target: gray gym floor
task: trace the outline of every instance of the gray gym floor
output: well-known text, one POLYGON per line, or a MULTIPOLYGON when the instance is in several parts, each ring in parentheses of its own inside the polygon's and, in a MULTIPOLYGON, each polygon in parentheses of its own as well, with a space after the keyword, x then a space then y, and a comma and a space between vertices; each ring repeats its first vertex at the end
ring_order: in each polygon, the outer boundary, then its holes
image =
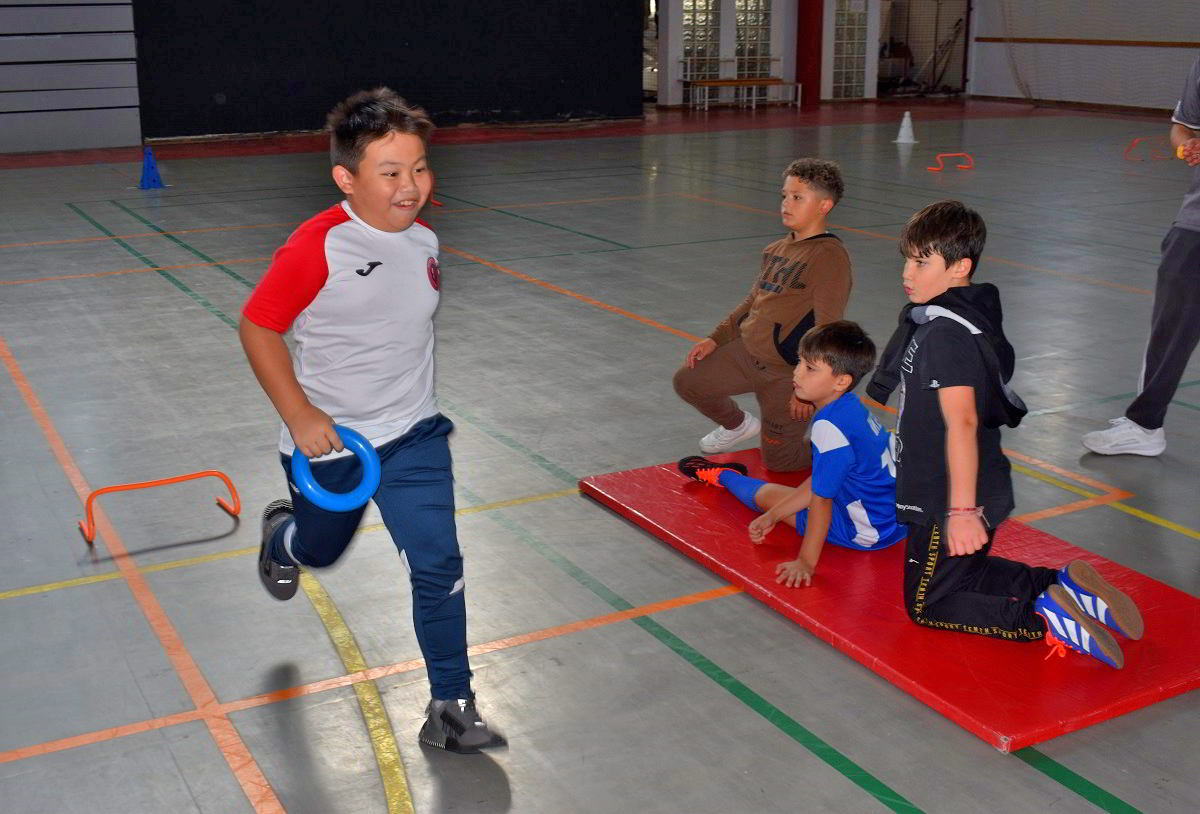
POLYGON ((894 237, 911 212, 936 199, 955 196, 980 210, 991 233, 978 278, 1000 285, 1029 418, 1004 441, 1014 453, 1018 514, 1031 514, 1123 489, 1133 496, 1045 516, 1033 525, 1193 595, 1200 594, 1200 506, 1194 462, 1200 452, 1200 358, 1194 359, 1166 424, 1168 451, 1157 459, 1086 455, 1078 437, 1122 412, 1135 387, 1149 319, 1158 249, 1188 182, 1183 162, 1124 159, 1131 138, 1165 133, 1166 120, 1014 112, 1011 116, 917 121, 917 146, 895 146, 895 122, 433 146, 439 207, 426 214, 442 240, 443 298, 438 318, 438 395, 457 428, 453 440, 477 694, 485 715, 511 739, 508 750, 468 757, 430 751, 415 742, 428 692, 412 630, 405 573, 374 511, 347 556, 286 605, 268 598, 254 574, 260 508, 285 490, 275 450, 278 420, 246 364, 233 327, 245 297, 293 226, 338 199, 322 153, 162 161, 167 190, 139 192, 135 164, 100 164, 0 171, 0 439, 7 456, 0 487, 0 797, 7 812, 245 812, 387 812, 411 800, 418 812, 1043 811, 1199 811, 1200 697, 1187 694, 1011 755, 1001 754, 752 598, 725 591, 715 576, 574 491, 578 478, 692 455, 708 425, 673 395, 670 377, 691 344, 745 295, 764 245, 778 236, 778 174, 792 158, 812 154, 842 163, 848 193, 831 218, 852 254, 855 283, 848 314, 883 344, 904 301, 894 237), (242 517, 234 521, 212 503, 225 489, 215 478, 99 498, 110 523, 90 550, 76 528, 89 489, 209 469, 227 472, 241 493, 242 517), (972 153, 974 170, 925 171, 936 151, 972 153))

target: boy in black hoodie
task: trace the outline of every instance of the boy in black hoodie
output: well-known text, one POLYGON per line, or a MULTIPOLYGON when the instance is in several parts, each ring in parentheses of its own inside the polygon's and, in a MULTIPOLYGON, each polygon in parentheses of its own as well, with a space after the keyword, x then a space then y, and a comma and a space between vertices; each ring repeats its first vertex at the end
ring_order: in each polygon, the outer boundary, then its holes
POLYGON ((900 237, 904 290, 910 301, 866 392, 883 404, 898 384, 900 391, 893 455, 897 468, 897 519, 909 524, 904 581, 905 604, 911 619, 921 625, 1022 641, 1045 639, 1061 656, 1067 647, 1120 669, 1124 662, 1122 650, 1102 623, 1131 638, 1141 638, 1144 622, 1131 598, 1106 582, 1088 562, 1075 561, 1056 571, 987 555, 997 527, 1014 508, 1010 466, 1000 447, 1000 425, 1016 426, 1027 411, 1020 399, 1008 386, 1016 357, 1003 333, 999 293, 994 285, 970 283, 987 237, 982 217, 955 200, 929 205, 910 219, 900 237))

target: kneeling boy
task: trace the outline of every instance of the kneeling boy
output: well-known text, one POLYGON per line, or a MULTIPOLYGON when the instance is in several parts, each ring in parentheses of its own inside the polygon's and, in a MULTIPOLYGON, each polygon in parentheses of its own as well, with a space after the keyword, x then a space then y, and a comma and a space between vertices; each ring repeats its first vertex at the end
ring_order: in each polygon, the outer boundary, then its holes
POLYGON ((1123 666, 1122 649, 1100 622, 1135 640, 1143 634, 1143 621, 1131 598, 1106 582, 1087 561, 1073 561, 1057 571, 988 555, 996 529, 1014 507, 1010 465, 1000 446, 1000 425, 1016 426, 1027 411, 1008 385, 1014 370, 1015 354, 1003 333, 999 293, 995 285, 971 283, 987 236, 981 215, 956 201, 940 201, 913 215, 900 236, 904 290, 910 301, 866 391, 882 403, 898 385, 900 392, 895 448, 898 517, 910 524, 903 584, 909 618, 920 625, 1021 641, 1045 639, 1061 655, 1065 646, 1119 668, 1123 666))
POLYGON ((791 587, 810 584, 825 542, 863 551, 888 547, 905 537, 905 527, 897 523, 895 507, 895 472, 889 445, 890 434, 870 415, 852 390, 875 363, 875 346, 857 324, 838 320, 808 332, 798 347, 799 361, 792 376, 795 397, 815 404, 811 435, 813 475, 794 488, 749 477, 741 464, 721 464, 694 455, 679 462, 679 469, 689 477, 729 489, 744 505, 763 513, 749 525, 750 540, 760 544, 781 519, 804 536, 797 559, 777 565, 777 581, 791 587))

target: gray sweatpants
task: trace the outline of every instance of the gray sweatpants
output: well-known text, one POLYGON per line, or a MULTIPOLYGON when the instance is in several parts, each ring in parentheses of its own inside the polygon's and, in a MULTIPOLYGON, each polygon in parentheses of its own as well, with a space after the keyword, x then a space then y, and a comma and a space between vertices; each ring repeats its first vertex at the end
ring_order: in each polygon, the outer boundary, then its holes
POLYGON ((1174 227, 1164 237, 1153 305, 1151 329, 1139 387, 1139 394, 1126 411, 1126 418, 1147 429, 1156 429, 1162 427, 1167 409, 1181 380, 1191 355, 1200 341, 1200 231, 1174 227))
POLYGON ((678 395, 711 420, 730 430, 739 426, 745 414, 730 396, 754 392, 760 408, 762 424, 761 439, 762 458, 766 468, 777 471, 797 471, 811 466, 811 447, 805 436, 809 422, 792 419, 788 410, 792 393, 792 368, 781 361, 769 365, 751 355, 739 337, 715 350, 692 368, 682 367, 674 375, 674 387, 678 395))

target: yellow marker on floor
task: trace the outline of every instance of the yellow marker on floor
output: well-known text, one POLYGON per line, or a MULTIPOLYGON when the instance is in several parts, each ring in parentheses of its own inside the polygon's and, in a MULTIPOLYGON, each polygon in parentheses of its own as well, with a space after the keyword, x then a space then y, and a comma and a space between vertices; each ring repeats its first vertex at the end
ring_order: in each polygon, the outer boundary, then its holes
MULTIPOLYGON (((389 814, 399 813, 414 814, 414 809, 402 761, 393 730, 376 683, 372 680, 354 684, 354 689, 376 757, 384 787, 389 814)), ((366 661, 352 633, 326 591, 316 578, 306 571, 301 571, 300 586, 319 616, 347 672, 352 673, 367 669, 366 661)))

